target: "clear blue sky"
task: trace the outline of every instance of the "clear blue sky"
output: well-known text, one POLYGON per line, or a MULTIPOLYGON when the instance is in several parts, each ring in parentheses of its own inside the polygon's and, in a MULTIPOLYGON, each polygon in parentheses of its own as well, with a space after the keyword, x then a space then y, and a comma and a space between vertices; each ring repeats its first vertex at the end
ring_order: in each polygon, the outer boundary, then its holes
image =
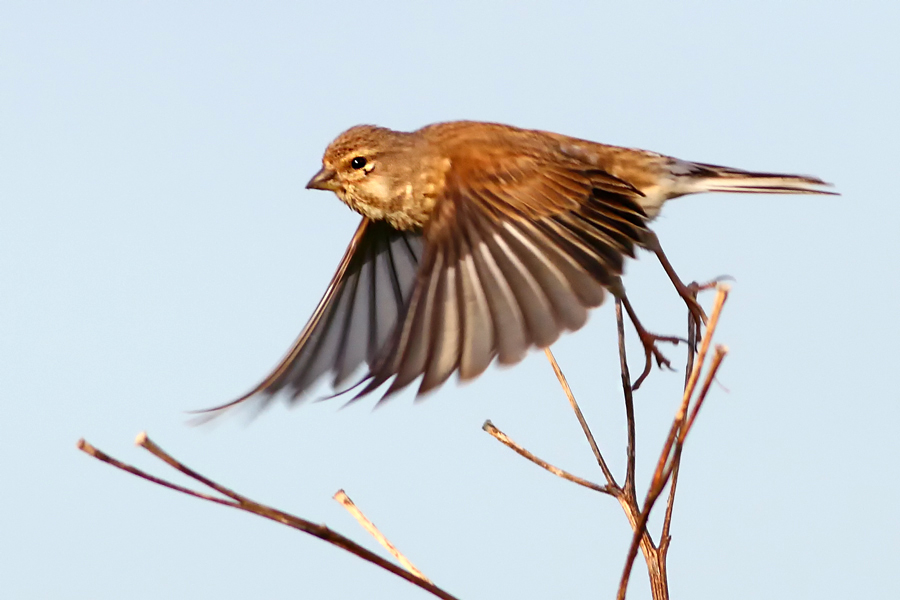
MULTIPOLYGON (((888 598, 896 595, 900 499, 897 372, 900 317, 897 179, 900 88, 900 8, 891 2, 547 2, 398 3, 394 2, 5 2, 0 7, 0 478, 0 594, 5 598, 425 598, 418 589, 330 546, 256 518, 186 498, 113 470, 75 451, 78 437, 164 476, 172 473, 130 442, 140 429, 200 471, 252 497, 333 527, 372 547, 370 540, 330 496, 342 487, 434 581, 462 598, 610 598, 614 594, 630 532, 614 501, 551 476, 503 448, 479 429, 486 417, 542 457, 595 481, 601 477, 546 361, 538 352, 514 369, 495 369, 464 388, 452 383, 419 404, 407 392, 373 413, 371 400, 340 411, 338 402, 274 407, 248 425, 238 417, 211 428, 187 427, 184 411, 227 401, 257 382, 287 349, 322 294, 358 219, 330 194, 304 190, 326 144, 343 129, 363 121, 405 130, 452 118, 494 120, 742 168, 815 174, 835 183, 842 197, 696 195, 668 204, 655 226, 669 257, 687 280, 728 273, 737 279, 718 338, 732 349, 713 395, 686 450, 669 559, 674 598, 888 598)), ((587 328, 560 341, 554 349, 615 469, 621 473, 625 442, 611 306, 595 311, 587 328)), ((666 334, 683 330, 684 308, 655 259, 645 253, 628 267, 626 285, 647 326, 666 334)), ((682 373, 655 372, 637 397, 641 489, 679 396, 682 373)), ((638 563, 631 598, 649 598, 645 572, 638 563)))

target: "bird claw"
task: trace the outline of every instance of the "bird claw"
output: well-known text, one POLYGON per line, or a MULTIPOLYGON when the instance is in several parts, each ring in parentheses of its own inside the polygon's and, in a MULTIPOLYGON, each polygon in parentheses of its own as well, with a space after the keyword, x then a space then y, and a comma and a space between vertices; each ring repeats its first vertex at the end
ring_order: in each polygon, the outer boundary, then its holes
POLYGON ((726 281, 735 281, 735 277, 728 275, 720 275, 701 284, 695 281, 685 286, 688 292, 693 296, 702 291, 713 289, 720 283, 726 281))
POLYGON ((733 276, 725 275, 721 275, 703 283, 699 283, 695 281, 683 287, 676 286, 679 292, 686 304, 691 317, 689 323, 694 329, 692 349, 696 353, 699 343, 702 338, 701 327, 706 325, 708 319, 705 312, 697 300, 698 292, 714 289, 720 282, 728 280, 734 280, 733 276))
POLYGON ((645 330, 639 330, 638 334, 644 348, 645 356, 645 366, 643 371, 632 385, 632 391, 637 390, 652 370, 653 359, 655 359, 659 368, 666 368, 670 370, 675 370, 671 365, 671 363, 656 346, 656 342, 666 342, 676 345, 680 342, 688 344, 688 340, 677 336, 662 336, 650 333, 645 330))
POLYGON ((654 359, 659 367, 675 371, 670 362, 657 347, 657 342, 666 342, 676 345, 682 341, 696 353, 701 336, 701 327, 707 323, 707 316, 697 300, 697 294, 701 291, 714 288, 721 281, 725 279, 733 279, 729 276, 720 276, 704 283, 693 282, 688 285, 683 284, 671 268, 660 249, 658 254, 680 296, 684 299, 690 314, 689 322, 691 326, 688 339, 676 336, 662 336, 648 332, 641 324, 620 283, 613 290, 618 302, 622 304, 629 316, 643 345, 645 357, 645 365, 642 372, 632 385, 632 390, 638 390, 651 371, 654 359))
POLYGON ((686 287, 688 294, 682 296, 695 323, 705 325, 708 319, 706 314, 702 307, 697 300, 696 296, 699 291, 709 288, 700 285, 695 282, 693 282, 686 287))

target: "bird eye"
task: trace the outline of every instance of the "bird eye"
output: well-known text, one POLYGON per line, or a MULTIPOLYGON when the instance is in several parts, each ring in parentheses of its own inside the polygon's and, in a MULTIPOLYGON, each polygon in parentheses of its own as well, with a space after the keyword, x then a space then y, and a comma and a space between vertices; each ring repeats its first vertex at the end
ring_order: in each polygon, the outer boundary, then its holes
POLYGON ((366 166, 367 162, 366 158, 361 156, 357 156, 351 160, 350 166, 354 169, 361 169, 366 166))

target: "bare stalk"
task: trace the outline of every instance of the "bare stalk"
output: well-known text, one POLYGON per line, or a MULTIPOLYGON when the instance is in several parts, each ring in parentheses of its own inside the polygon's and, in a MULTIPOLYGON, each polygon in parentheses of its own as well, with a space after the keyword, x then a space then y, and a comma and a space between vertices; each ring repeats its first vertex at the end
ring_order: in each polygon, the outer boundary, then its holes
POLYGON ((227 497, 222 498, 198 492, 156 477, 112 457, 97 449, 83 439, 79 440, 77 447, 87 454, 101 461, 158 485, 207 501, 245 511, 283 524, 308 534, 340 548, 397 576, 444 600, 457 600, 455 597, 428 581, 390 562, 329 528, 258 503, 221 485, 191 469, 164 451, 147 437, 145 433, 141 433, 135 442, 174 468, 227 497))
MULTIPOLYGON (((670 532, 672 520, 680 466, 681 452, 677 452, 673 458, 673 465, 666 508, 660 538, 660 570, 667 579, 667 554, 671 539, 670 532)), ((685 371, 685 388, 693 372, 695 355, 702 324, 697 322, 693 313, 689 310, 687 314, 688 342, 688 348, 685 371)), ((714 280, 705 284, 691 283, 688 287, 695 301, 699 291, 713 288, 718 282, 714 280)))
POLYGON ((499 441, 516 452, 520 455, 548 471, 562 478, 587 488, 603 493, 615 496, 616 494, 613 487, 600 485, 577 476, 556 467, 539 458, 514 441, 501 431, 489 420, 486 420, 481 428, 499 441))
POLYGON ((617 486, 615 479, 605 460, 576 400, 572 391, 565 377, 550 348, 545 348, 545 354, 552 367, 557 378, 584 433, 609 486, 617 486))
POLYGON ((636 448, 636 429, 634 409, 633 392, 627 361, 625 346, 624 322, 621 301, 617 299, 615 304, 617 325, 618 348, 619 352, 621 377, 626 411, 627 437, 626 458, 626 475, 624 487, 624 493, 631 504, 637 511, 637 500, 635 490, 636 448))
MULTIPOLYGON (((631 571, 649 515, 656 501, 668 482, 673 472, 677 470, 686 435, 682 435, 682 430, 694 391, 719 319, 720 313, 729 293, 729 286, 721 284, 717 286, 717 294, 706 332, 685 389, 682 402, 675 416, 645 499, 643 506, 627 557, 617 596, 617 600, 624 600, 631 571)), ((697 400, 697 406, 702 405, 710 386, 704 385, 697 400)), ((714 361, 707 379, 711 381, 722 362, 714 361)), ((724 347, 720 348, 724 357, 724 347)))
POLYGON ((332 497, 343 506, 357 521, 368 532, 408 571, 417 577, 430 583, 432 582, 404 556, 378 529, 353 502, 342 488, 332 497))
MULTIPOLYGON (((685 442, 703 405, 727 351, 727 347, 716 345, 702 386, 698 384, 729 288, 720 283, 704 337, 697 352, 693 353, 700 327, 689 314, 688 333, 688 354, 684 392, 659 458, 642 506, 638 503, 635 487, 636 453, 636 429, 633 390, 627 363, 622 302, 617 299, 616 310, 619 353, 627 425, 626 471, 623 485, 619 486, 607 464, 561 369, 549 348, 545 353, 579 423, 607 483, 602 485, 577 476, 546 462, 511 439, 488 420, 482 425, 485 431, 523 457, 557 476, 592 490, 612 496, 618 500, 634 533, 625 564, 617 595, 618 600, 624 600, 637 549, 642 550, 647 566, 654 600, 669 600, 666 561, 678 474, 685 442), (655 545, 646 525, 654 505, 668 484, 669 493, 659 546, 655 545)), ((181 463, 142 433, 137 438, 136 443, 173 468, 214 491, 216 495, 199 492, 154 476, 105 454, 82 439, 77 447, 96 459, 161 486, 210 502, 242 510, 292 527, 345 550, 400 577, 439 598, 455 600, 454 596, 436 586, 395 547, 384 536, 340 489, 334 496, 396 559, 400 566, 388 561, 329 528, 258 503, 214 481, 181 463)), ((693 293, 708 286, 688 286, 693 293)))

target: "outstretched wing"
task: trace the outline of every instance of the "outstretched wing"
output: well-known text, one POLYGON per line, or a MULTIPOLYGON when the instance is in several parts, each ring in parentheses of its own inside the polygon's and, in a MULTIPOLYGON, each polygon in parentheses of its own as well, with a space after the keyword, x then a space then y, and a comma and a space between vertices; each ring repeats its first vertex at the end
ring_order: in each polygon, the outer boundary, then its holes
POLYGON ((371 368, 369 382, 359 395, 364 395, 394 377, 385 398, 422 376, 419 395, 440 385, 456 370, 463 381, 480 375, 496 356, 502 365, 520 362, 530 347, 548 347, 565 330, 577 330, 586 323, 588 309, 604 302, 605 288, 618 282, 625 256, 631 256, 646 233, 646 216, 637 200, 642 194, 631 185, 591 165, 555 156, 495 154, 489 148, 473 148, 452 159, 443 191, 425 231, 425 251, 407 309, 400 325, 371 368))
POLYGON ((305 392, 324 374, 332 373, 332 386, 338 388, 364 361, 371 364, 381 347, 390 340, 399 318, 403 315, 412 290, 423 251, 423 240, 420 232, 398 231, 385 222, 378 222, 363 218, 335 274, 317 308, 290 350, 273 371, 256 387, 238 399, 203 412, 223 410, 255 396, 266 405, 275 394, 285 390, 294 401, 305 392))

